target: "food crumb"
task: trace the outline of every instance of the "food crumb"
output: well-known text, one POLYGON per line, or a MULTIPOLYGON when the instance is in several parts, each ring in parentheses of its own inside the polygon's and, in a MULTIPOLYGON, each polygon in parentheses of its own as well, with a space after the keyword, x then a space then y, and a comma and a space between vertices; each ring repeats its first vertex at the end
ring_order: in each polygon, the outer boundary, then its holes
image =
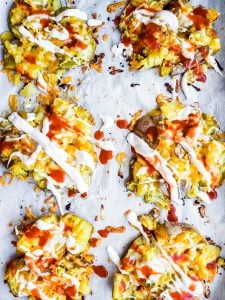
POLYGON ((108 41, 108 35, 106 34, 105 33, 102 37, 103 42, 104 41, 108 41))
POLYGON ((126 5, 127 3, 127 1, 119 1, 121 2, 112 3, 107 6, 107 11, 110 13, 112 13, 119 9, 121 7, 126 5))
POLYGON ((98 247, 101 243, 102 239, 100 238, 91 238, 90 241, 90 247, 94 248, 98 247))

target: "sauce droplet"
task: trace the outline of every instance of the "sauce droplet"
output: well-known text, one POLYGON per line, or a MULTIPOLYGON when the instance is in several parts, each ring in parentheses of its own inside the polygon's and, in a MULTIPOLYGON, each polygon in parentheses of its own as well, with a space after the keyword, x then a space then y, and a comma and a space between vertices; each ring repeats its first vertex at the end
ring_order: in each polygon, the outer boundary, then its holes
POLYGON ((154 270, 151 270, 153 269, 147 266, 143 266, 141 269, 142 274, 147 278, 149 278, 151 275, 156 274, 158 273, 154 272, 154 270))
POLYGON ((214 260, 213 262, 207 264, 206 267, 208 270, 215 271, 217 268, 217 264, 214 260))
POLYGON ((170 295, 171 296, 173 300, 195 300, 195 298, 191 293, 185 292, 171 292, 170 295))
POLYGON ((68 192, 68 197, 74 197, 76 195, 76 191, 72 189, 69 189, 68 192))
POLYGON ((210 22, 208 18, 208 10, 205 8, 201 6, 197 7, 193 10, 193 15, 190 16, 190 18, 193 22, 197 30, 200 30, 208 26, 210 22))
POLYGON ((50 169, 49 172, 49 176, 53 178, 56 182, 61 183, 65 181, 65 173, 60 169, 50 169))
POLYGON ((102 278, 106 278, 108 276, 108 272, 104 266, 100 265, 101 266, 94 266, 92 267, 94 272, 100 277, 102 278))
POLYGON ((101 230, 98 230, 99 235, 104 238, 107 238, 109 234, 109 233, 110 232, 105 229, 101 230))
POLYGON ((77 293, 76 286, 72 285, 74 286, 67 287, 65 290, 66 295, 68 295, 70 297, 75 297, 77 293))
POLYGON ((90 247, 96 248, 97 247, 98 247, 101 242, 101 239, 99 238, 91 238, 90 241, 90 247))
POLYGON ((213 190, 207 193, 211 201, 215 200, 217 197, 217 193, 215 189, 213 189, 213 190))
POLYGON ((99 130, 97 130, 94 134, 94 138, 97 140, 102 140, 104 137, 104 132, 103 132, 99 130))
POLYGON ((128 121, 126 120, 120 119, 116 121, 116 124, 118 128, 123 129, 127 129, 128 127, 128 121))
POLYGON ((178 217, 176 215, 176 209, 174 205, 172 203, 170 206, 170 211, 168 213, 167 220, 170 222, 178 222, 178 217))
POLYGON ((100 159, 101 164, 107 164, 109 160, 111 160, 113 158, 113 154, 112 151, 109 151, 102 149, 100 153, 99 159, 100 159))

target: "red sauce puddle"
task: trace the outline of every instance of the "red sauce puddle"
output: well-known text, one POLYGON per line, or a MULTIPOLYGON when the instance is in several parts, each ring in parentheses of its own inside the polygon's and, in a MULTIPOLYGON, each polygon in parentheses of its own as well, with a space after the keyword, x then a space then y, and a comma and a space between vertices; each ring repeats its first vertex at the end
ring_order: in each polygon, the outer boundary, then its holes
POLYGON ((39 241, 39 246, 43 247, 47 242, 51 236, 51 233, 47 231, 43 231, 39 230, 36 226, 31 226, 27 231, 26 229, 25 236, 32 239, 33 238, 37 238, 39 241))
POLYGON ((178 300, 195 300, 195 297, 191 294, 187 292, 180 292, 182 293, 176 292, 171 292, 170 295, 173 298, 171 299, 178 300))
POLYGON ((104 266, 100 265, 101 266, 94 266, 92 267, 94 272, 100 277, 102 278, 106 278, 108 276, 108 272, 106 268, 104 266))
POLYGON ((174 205, 172 203, 170 206, 170 211, 168 213, 167 220, 170 222, 178 222, 178 217, 176 215, 176 209, 174 205))
POLYGON ((104 238, 107 238, 110 232, 105 229, 101 230, 98 230, 99 235, 104 238))
POLYGON ((101 150, 100 154, 99 159, 101 163, 102 164, 104 165, 108 163, 108 161, 112 159, 113 157, 113 152, 111 151, 106 150, 102 149, 101 150))
POLYGON ((68 192, 68 197, 74 197, 76 195, 76 191, 72 190, 74 189, 69 189, 68 192))
POLYGON ((104 132, 103 132, 99 130, 97 130, 94 134, 94 138, 97 140, 102 140, 104 137, 104 132))
POLYGON ((215 189, 211 190, 213 191, 207 192, 207 193, 211 201, 215 200, 216 198, 217 200, 217 193, 215 189))
POLYGON ((50 169, 49 172, 49 176, 53 178, 56 182, 61 183, 65 181, 65 173, 60 169, 50 169))
POLYGON ((101 241, 101 239, 97 238, 91 238, 90 241, 90 247, 94 248, 98 247, 98 246, 101 241))
POLYGON ((123 129, 127 129, 128 127, 128 121, 123 119, 120 119, 116 121, 116 124, 118 128, 123 129))
POLYGON ((200 7, 196 7, 193 11, 193 15, 190 16, 190 18, 193 22, 197 30, 200 30, 208 26, 209 25, 209 21, 207 17, 208 11, 208 10, 203 7, 199 6, 200 7))
POLYGON ((143 266, 141 269, 142 274, 147 278, 148 278, 152 275, 159 274, 156 272, 151 268, 147 266, 143 266))

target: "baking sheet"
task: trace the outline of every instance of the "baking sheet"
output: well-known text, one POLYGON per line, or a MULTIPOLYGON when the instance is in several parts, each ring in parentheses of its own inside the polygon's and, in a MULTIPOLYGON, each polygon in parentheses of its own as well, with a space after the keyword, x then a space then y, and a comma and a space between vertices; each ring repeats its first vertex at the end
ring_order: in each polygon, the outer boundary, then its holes
MULTIPOLYGON (((115 28, 113 21, 115 14, 108 14, 106 8, 112 2, 108 0, 81 0, 75 2, 78 8, 86 10, 90 17, 93 12, 97 13, 99 18, 107 23, 99 32, 99 42, 97 53, 105 52, 104 71, 100 74, 93 69, 83 75, 80 69, 71 72, 74 76, 74 84, 77 85, 78 79, 82 79, 82 84, 78 86, 77 93, 81 104, 91 111, 96 121, 96 130, 102 125, 99 115, 110 115, 116 120, 118 115, 124 119, 130 120, 132 114, 141 109, 145 113, 156 107, 155 98, 161 92, 168 94, 164 85, 167 82, 172 83, 170 78, 160 78, 157 74, 157 70, 129 73, 125 61, 113 58, 110 50, 113 44, 118 43, 119 39, 119 32, 115 28), (125 72, 113 76, 109 74, 109 66, 121 67, 125 72), (101 36, 106 33, 110 36, 107 42, 102 41, 101 36), (132 88, 130 83, 137 83, 141 85, 132 88), (119 63, 123 61, 124 69, 119 63), (109 16, 110 21, 106 21, 109 16)), ((107 239, 103 239, 101 246, 91 251, 96 257, 96 264, 103 265, 108 269, 110 276, 106 279, 102 279, 97 276, 93 275, 91 279, 93 294, 85 299, 98 300, 111 300, 112 282, 113 274, 117 271, 116 267, 108 261, 106 250, 107 245, 112 245, 120 255, 124 254, 127 246, 139 233, 129 226, 123 214, 128 209, 134 209, 138 214, 147 213, 153 206, 146 204, 142 199, 134 196, 129 197, 125 187, 125 180, 128 175, 128 164, 131 156, 130 149, 126 141, 126 130, 119 130, 115 125, 107 131, 106 137, 115 141, 116 153, 125 151, 128 155, 126 164, 123 169, 124 179, 121 179, 118 175, 119 166, 115 159, 111 160, 107 166, 99 165, 95 173, 89 196, 85 199, 73 199, 70 211, 76 213, 91 222, 95 227, 96 232, 108 225, 115 226, 125 225, 127 229, 124 234, 111 234, 107 239), (95 217, 99 214, 101 204, 104 204, 104 220, 95 221, 95 217)), ((16 180, 11 186, 0 187, 0 300, 11 300, 15 298, 9 293, 8 287, 2 282, 6 264, 15 254, 15 249, 10 242, 15 238, 11 235, 13 228, 9 224, 17 225, 24 215, 26 207, 31 205, 32 209, 37 215, 41 215, 41 209, 48 194, 42 192, 38 195, 33 191, 34 186, 31 180, 27 182, 20 182, 16 180)), ((225 244, 225 187, 218 189, 218 199, 207 207, 206 217, 202 219, 199 214, 197 206, 193 206, 193 201, 188 201, 179 211, 180 221, 195 225, 202 233, 211 238, 223 248, 225 244)), ((225 88, 224 79, 210 69, 208 73, 208 81, 204 86, 204 90, 196 94, 194 100, 198 99, 203 112, 211 113, 215 115, 222 129, 225 130, 225 88)), ((210 1, 196 1, 192 4, 201 4, 207 7, 215 6, 222 14, 216 25, 224 48, 217 56, 222 66, 225 66, 225 47, 224 43, 225 37, 224 27, 225 23, 225 4, 224 0, 210 1)), ((9 84, 5 74, 0 73, 0 111, 7 110, 8 95, 16 92, 20 89, 9 84)), ((216 279, 215 284, 211 285, 211 300, 225 300, 225 275, 223 271, 216 279)), ((7 16, 9 8, 13 1, 0 1, 0 32, 7 30, 7 16)), ((6 170, 0 168, 0 175, 6 170)), ((72 199, 65 199, 65 205, 72 199)), ((121 12, 117 11, 116 16, 121 12)), ((222 254, 225 254, 224 248, 222 254)))

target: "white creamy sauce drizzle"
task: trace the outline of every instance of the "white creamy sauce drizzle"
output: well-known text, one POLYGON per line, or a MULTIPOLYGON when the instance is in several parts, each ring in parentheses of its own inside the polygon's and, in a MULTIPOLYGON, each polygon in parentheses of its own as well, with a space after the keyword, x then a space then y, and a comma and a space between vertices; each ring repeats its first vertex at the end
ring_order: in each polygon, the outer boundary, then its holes
POLYGON ((127 138, 128 141, 131 146, 135 149, 136 153, 144 157, 161 175, 165 181, 169 184, 170 188, 170 192, 171 200, 178 204, 180 203, 179 198, 178 186, 176 181, 172 173, 168 167, 166 162, 157 150, 153 150, 148 144, 139 137, 133 133, 130 133, 127 138), (156 157, 156 162, 154 162, 154 161, 156 157))
MULTIPOLYGON (((153 256, 149 261, 145 262, 144 262, 140 265, 137 266, 141 268, 145 266, 146 266, 150 267, 153 271, 161 274, 154 274, 158 277, 154 277, 152 278, 153 275, 151 275, 149 279, 152 281, 155 280, 155 281, 159 279, 162 275, 163 274, 173 271, 171 266, 165 258, 158 256, 153 256)), ((145 278, 147 277, 143 275, 141 271, 139 271, 139 278, 145 278)))
POLYGON ((192 106, 188 105, 189 106, 185 106, 183 109, 179 110, 176 116, 176 117, 173 118, 172 121, 175 120, 187 120, 190 114, 194 114, 196 113, 196 109, 192 106))
POLYGON ((180 26, 179 30, 184 32, 188 30, 186 29, 193 25, 193 21, 191 20, 187 14, 181 13, 183 14, 180 14, 179 18, 180 26))
POLYGON ((193 46, 188 42, 184 40, 181 40, 182 52, 183 56, 188 59, 193 60, 195 57, 195 51, 193 50, 193 46))
MULTIPOLYGON (((36 114, 34 113, 27 113, 27 117, 26 115, 27 118, 26 119, 28 122, 33 121, 35 120, 36 114)), ((25 134, 25 136, 26 136, 26 135, 25 134)))
POLYGON ((38 39, 33 36, 30 32, 30 31, 25 28, 25 27, 21 25, 18 29, 21 34, 24 38, 26 38, 31 42, 38 45, 39 46, 43 48, 47 51, 51 52, 55 54, 57 53, 67 55, 71 57, 71 54, 68 52, 57 46, 53 43, 51 41, 42 39, 40 38, 38 39))
MULTIPOLYGON (((195 281, 188 277, 183 271, 173 260, 167 253, 162 246, 155 241, 155 244, 159 250, 163 258, 161 259, 165 259, 170 266, 175 270, 182 280, 176 283, 178 284, 179 282, 181 289, 187 291, 197 297, 202 297, 203 295, 203 286, 201 282, 199 281, 195 281), (190 287, 192 284, 196 287, 196 291, 190 291, 190 287)), ((132 219, 131 222, 128 220, 130 224, 131 224, 140 231, 140 232, 148 243, 149 243, 149 238, 146 239, 146 233, 143 230, 142 224, 138 220, 139 224, 137 224, 137 216, 132 210, 131 213, 132 219), (143 231, 144 232, 144 236, 143 233, 143 231)), ((161 266, 162 268, 162 263, 161 266)))
POLYGON ((64 17, 73 17, 86 21, 88 20, 87 15, 85 12, 78 9, 66 9, 55 17, 54 18, 54 19, 56 22, 60 22, 64 17))
POLYGON ((64 211, 62 207, 62 197, 60 192, 58 188, 55 187, 56 183, 51 177, 47 176, 47 186, 48 190, 50 190, 55 197, 57 201, 59 208, 60 214, 63 215, 64 213, 64 211))
POLYGON ((43 250, 39 249, 36 250, 31 253, 35 256, 39 257, 43 255, 43 250))
MULTIPOLYGON (((151 261, 147 262, 143 262, 143 266, 147 265, 157 272, 162 274, 156 274, 157 276, 152 277, 152 274, 149 279, 149 283, 157 281, 161 275, 167 272, 171 272, 173 268, 181 279, 177 278, 173 283, 173 285, 179 292, 186 291, 195 296, 196 297, 203 297, 203 284, 199 281, 195 281, 188 277, 183 271, 173 260, 167 253, 162 246, 155 241, 155 244, 161 253, 162 257, 154 257, 151 261), (195 290, 193 291, 189 289, 191 285, 195 285, 195 290)), ((142 225, 138 220, 137 216, 132 210, 127 214, 127 218, 130 224, 140 231, 140 232, 148 243, 151 243, 147 235, 144 231, 142 225)), ((120 258, 114 249, 110 246, 108 246, 107 251, 109 257, 116 266, 120 269, 120 258)), ((170 299, 169 291, 167 290, 160 294, 161 299, 170 299)), ((141 279, 144 276, 139 274, 141 279)), ((120 270, 122 274, 125 270, 120 270)))
POLYGON ((208 194, 200 190, 198 192, 198 196, 201 200, 207 204, 211 203, 210 196, 209 198, 208 194))
POLYGON ((119 256, 115 250, 110 244, 107 248, 107 253, 112 262, 120 269, 120 263, 121 261, 119 256))
POLYGON ((78 246, 75 238, 70 234, 69 234, 66 241, 66 247, 69 252, 74 255, 78 254, 80 252, 81 248, 79 247, 78 246))
POLYGON ((130 44, 127 46, 120 42, 118 45, 113 45, 111 49, 111 51, 113 55, 113 56, 118 57, 131 57, 133 53, 133 46, 130 44))
MULTIPOLYGON (((38 21, 42 19, 49 19, 58 23, 65 17, 74 17, 84 21, 87 21, 87 25, 95 27, 102 25, 102 21, 93 19, 88 20, 87 15, 85 12, 78 9, 66 9, 55 17, 44 14, 35 14, 27 17, 26 20, 29 21, 38 21)), ((32 34, 28 29, 21 25, 18 29, 21 35, 26 38, 31 42, 43 48, 47 51, 51 52, 55 54, 57 53, 67 55, 71 57, 72 55, 68 52, 59 47, 50 41, 45 39, 42 39, 40 34, 39 38, 35 38, 32 34)), ((61 24, 57 24, 63 29, 58 31, 55 27, 51 31, 49 28, 45 28, 51 38, 54 38, 59 40, 64 41, 69 39, 70 35, 67 29, 61 26, 61 24)), ((80 36, 74 36, 79 39, 83 41, 83 38, 80 36)), ((39 28, 39 24, 34 23, 37 30, 39 28)), ((82 51, 86 51, 85 49, 82 51)))
POLYGON ((167 25, 172 31, 177 32, 179 27, 179 22, 176 15, 169 11, 165 10, 161 10, 155 14, 155 17, 150 21, 159 25, 167 25))
POLYGON ((63 41, 64 41, 68 39, 69 39, 70 35, 67 29, 63 27, 62 30, 58 30, 55 28, 54 28, 50 31, 49 32, 50 37, 63 41))
POLYGON ((54 299, 47 296, 45 296, 47 295, 43 293, 40 288, 31 282, 29 281, 26 286, 26 288, 30 291, 35 290, 33 289, 37 289, 39 294, 41 298, 41 300, 52 300, 54 299))
POLYGON ((159 300, 174 300, 169 294, 169 292, 170 291, 167 290, 163 291, 160 295, 160 296, 159 300))
POLYGON ((201 282, 199 281, 195 281, 193 280, 184 273, 183 271, 173 260, 167 253, 164 249, 162 249, 164 248, 157 243, 156 244, 160 251, 162 255, 170 264, 180 277, 181 279, 180 284, 182 285, 181 290, 185 289, 187 291, 197 297, 202 297, 203 295, 203 286, 201 282), (190 286, 193 284, 196 288, 196 290, 192 291, 190 291, 190 286))
POLYGON ((41 3, 42 7, 46 7, 48 3, 48 0, 43 0, 39 1, 41 0, 34 1, 36 0, 32 0, 32 4, 35 5, 41 6, 40 5, 41 3))
MULTIPOLYGON (((7 166, 9 165, 11 161, 13 156, 15 156, 19 157, 22 162, 29 167, 29 166, 33 165, 36 161, 39 154, 42 150, 42 147, 39 145, 38 144, 36 149, 30 156, 26 155, 23 154, 18 151, 14 152, 10 155, 9 160, 7 164, 7 166)), ((45 135, 48 133, 49 129, 48 123, 44 122, 43 123, 42 133, 45 135)), ((35 114, 33 115, 34 119, 35 119, 35 114)))
POLYGON ((90 19, 87 21, 87 25, 90 27, 97 27, 102 25, 104 23, 100 20, 94 19, 90 19))
POLYGON ((49 15, 45 14, 34 14, 29 16, 25 19, 28 21, 38 20, 39 21, 41 19, 49 19, 50 18, 49 15))
POLYGON ((43 75, 41 72, 38 76, 37 82, 37 86, 40 90, 44 92, 48 92, 48 86, 46 82, 43 77, 43 75))
POLYGON ((131 210, 127 213, 126 217, 129 223, 134 227, 140 231, 140 232, 143 236, 145 240, 149 243, 149 239, 147 234, 145 232, 141 223, 138 219, 136 214, 131 210))
POLYGON ((24 134, 18 137, 11 137, 7 136, 5 137, 5 141, 10 141, 8 142, 13 141, 20 141, 22 139, 28 137, 26 136, 28 135, 24 134))
POLYGON ((50 139, 36 128, 32 127, 29 123, 22 118, 16 113, 12 113, 8 118, 11 123, 18 129, 28 134, 34 141, 40 145, 49 157, 57 163, 65 172, 71 179, 76 186, 80 193, 84 193, 88 191, 88 187, 79 171, 75 168, 69 165, 66 161, 68 156, 66 152, 63 150, 57 147, 57 145, 50 141, 50 139))
POLYGON ((66 246, 67 249, 70 253, 75 254, 79 253, 81 249, 80 248, 72 234, 68 234, 66 237, 64 233, 65 225, 63 222, 60 222, 59 227, 54 224, 48 223, 42 220, 37 220, 35 224, 35 225, 39 230, 43 231, 47 231, 51 233, 52 237, 48 239, 47 243, 44 245, 42 249, 39 249, 32 253, 27 253, 29 257, 35 259, 35 255, 37 257, 43 255, 44 251, 50 253, 51 257, 57 258, 56 249, 56 245, 58 250, 62 247, 66 246))
POLYGON ((206 58, 206 60, 209 64, 209 65, 213 67, 213 68, 219 75, 223 76, 223 74, 219 68, 217 63, 215 59, 212 55, 208 55, 206 58))
POLYGON ((112 127, 114 123, 114 120, 112 119, 113 118, 107 115, 100 115, 100 117, 102 121, 103 124, 100 129, 102 131, 108 129, 112 127))
POLYGON ((211 175, 206 169, 203 163, 198 159, 196 154, 192 147, 187 143, 184 141, 180 141, 179 143, 188 154, 189 154, 192 161, 195 165, 198 170, 202 175, 205 179, 207 183, 208 188, 210 189, 211 183, 211 175))
POLYGON ((141 176, 147 174, 148 170, 149 169, 145 166, 142 167, 137 171, 136 176, 141 176))
POLYGON ((34 164, 36 161, 39 154, 42 150, 42 148, 39 144, 36 149, 30 156, 22 154, 21 152, 17 151, 12 153, 9 158, 7 165, 7 167, 8 167, 13 157, 13 156, 17 156, 26 166, 30 166, 34 164))
POLYGON ((37 220, 35 224, 38 229, 42 231, 48 231, 56 228, 55 224, 48 223, 41 220, 37 220))
POLYGON ((95 167, 95 163, 93 158, 91 154, 90 154, 86 151, 81 151, 77 150, 75 156, 76 154, 76 162, 79 164, 87 166, 93 171, 94 171, 95 167))
POLYGON ((107 150, 105 151, 110 151, 114 152, 115 151, 115 147, 113 143, 110 141, 99 141, 97 142, 97 146, 98 146, 102 149, 107 150))
POLYGON ((43 247, 43 250, 49 253, 50 253, 53 258, 57 258, 56 250, 56 246, 57 244, 57 249, 61 249, 65 245, 66 241, 66 239, 62 234, 62 232, 57 232, 53 234, 53 235, 47 242, 43 247))
POLYGON ((80 283, 79 280, 77 278, 71 275, 64 273, 63 276, 71 281, 72 285, 76 286, 76 289, 78 292, 80 283))
POLYGON ((133 16, 135 16, 135 19, 141 23, 145 24, 146 25, 150 23, 150 19, 155 15, 154 12, 151 12, 145 9, 137 9, 133 11, 133 16))
POLYGON ((179 22, 176 16, 176 15, 169 11, 163 10, 160 11, 155 13, 153 12, 151 12, 145 9, 137 9, 133 11, 133 14, 135 18, 137 21, 146 25, 150 23, 154 23, 160 26, 168 26, 172 31, 177 32, 179 27, 179 22))
POLYGON ((187 100, 191 101, 191 96, 190 89, 188 85, 188 76, 187 72, 185 72, 182 77, 181 82, 181 88, 187 100))

